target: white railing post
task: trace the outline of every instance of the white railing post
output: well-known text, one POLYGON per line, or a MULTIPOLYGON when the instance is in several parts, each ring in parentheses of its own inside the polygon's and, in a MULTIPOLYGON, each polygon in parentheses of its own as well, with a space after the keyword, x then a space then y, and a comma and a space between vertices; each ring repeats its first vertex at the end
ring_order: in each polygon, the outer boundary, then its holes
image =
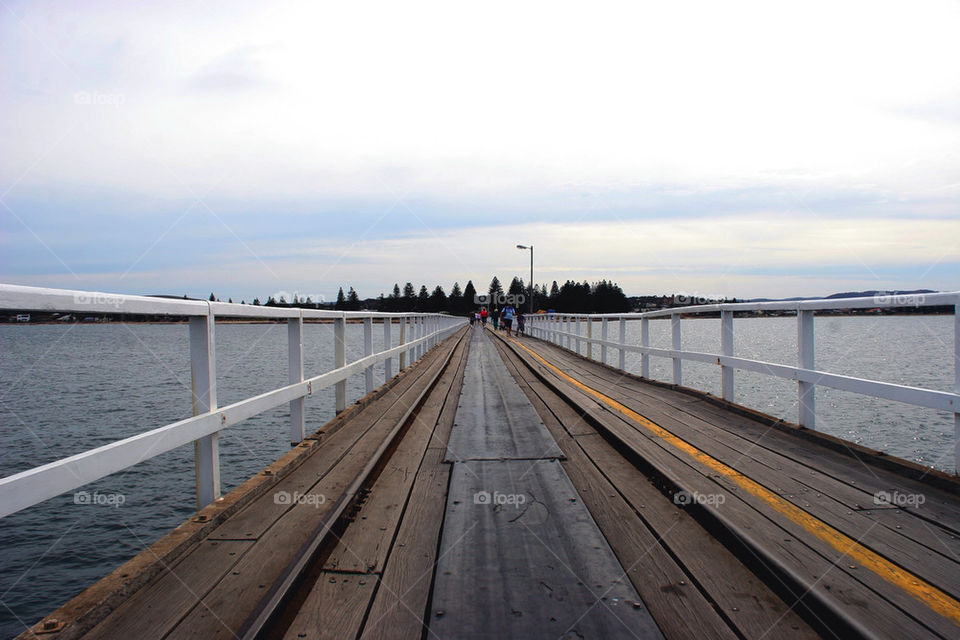
POLYGON ((579 356, 581 353, 581 322, 582 318, 578 315, 576 318, 576 352, 579 356))
MULTIPOLYGON (((672 340, 672 347, 674 351, 679 351, 682 349, 681 332, 681 319, 680 314, 675 313, 670 315, 671 320, 672 340)), ((682 385, 682 358, 675 356, 673 358, 673 383, 677 385, 682 385)))
MULTIPOLYGON (((334 318, 334 369, 338 369, 346 365, 345 351, 345 329, 346 321, 345 317, 334 318)), ((346 379, 335 384, 335 400, 336 398, 335 410, 337 414, 345 410, 346 406, 346 379)))
MULTIPOLYGON (((215 354, 215 319, 212 309, 208 309, 208 315, 190 318, 191 383, 192 387, 192 415, 201 415, 215 410, 217 406, 215 354)), ((197 506, 198 510, 217 500, 220 496, 219 432, 194 440, 195 450, 195 469, 197 506)))
MULTIPOLYGON (((415 342, 418 336, 417 331, 417 316, 414 315, 409 318, 410 323, 409 328, 410 340, 411 344, 415 342)), ((417 360, 417 346, 411 346, 408 350, 408 364, 411 365, 417 360)))
MULTIPOLYGON (((798 367, 805 369, 815 369, 814 331, 814 312, 810 310, 798 310, 797 314, 798 322, 798 367)), ((815 384, 798 380, 798 421, 801 426, 811 429, 815 429, 815 398, 814 394, 815 384)))
MULTIPOLYGON (((641 319, 641 346, 645 349, 650 348, 649 318, 645 317, 641 319)), ((644 351, 641 354, 641 377, 650 379, 650 354, 644 351)))
MULTIPOLYGON (((406 344, 407 324, 408 317, 403 315, 400 319, 400 333, 398 346, 406 344)), ((399 371, 403 371, 407 367, 408 351, 407 349, 400 351, 399 360, 399 371)))
MULTIPOLYGON (((960 394, 960 297, 954 307, 954 354, 955 376, 954 393, 960 394)), ((954 462, 954 475, 960 475, 960 411, 954 411, 954 451, 955 455, 954 462)))
MULTIPOLYGON (((372 336, 373 322, 372 317, 366 317, 363 322, 364 332, 364 358, 373 354, 372 336)), ((372 392, 374 387, 373 382, 373 364, 364 369, 365 383, 365 392, 368 394, 372 392)))
MULTIPOLYGON (((417 315, 414 319, 414 340, 419 340, 423 334, 423 318, 421 315, 417 315)), ((412 361, 418 361, 422 355, 422 344, 418 344, 414 347, 414 351, 412 361)))
MULTIPOLYGON (((391 335, 392 323, 392 317, 385 317, 384 320, 383 330, 384 334, 384 350, 389 350, 391 347, 392 339, 391 335)), ((384 361, 384 383, 388 382, 392 376, 393 358, 386 358, 384 361)))
MULTIPOLYGON (((303 325, 302 314, 300 317, 288 319, 288 382, 292 384, 303 381, 303 343, 302 339, 303 325)), ((291 445, 295 445, 302 441, 305 435, 305 398, 301 397, 290 401, 289 405, 290 413, 290 439, 291 445)))
MULTIPOLYGON (((734 356, 733 311, 722 310, 721 313, 721 354, 725 356, 734 356)), ((727 365, 721 365, 721 375, 722 397, 725 401, 734 402, 735 397, 734 388, 734 367, 727 365)))
MULTIPOLYGON (((424 335, 423 324, 424 319, 422 315, 418 315, 416 318, 416 322, 415 339, 419 340, 424 335)), ((423 352, 423 344, 421 343, 415 347, 415 360, 419 360, 422 356, 423 352)))
POLYGON ((626 344, 626 320, 623 318, 619 318, 619 340, 621 347, 619 350, 619 369, 626 371, 625 360, 626 349, 624 348, 626 344))
POLYGON ((588 316, 586 320, 587 333, 586 346, 586 355, 588 359, 592 359, 593 348, 592 337, 592 331, 593 321, 592 317, 588 316))
POLYGON ((601 361, 603 364, 607 364, 607 347, 606 342, 608 339, 608 319, 604 317, 601 321, 601 338, 603 342, 601 346, 601 361))

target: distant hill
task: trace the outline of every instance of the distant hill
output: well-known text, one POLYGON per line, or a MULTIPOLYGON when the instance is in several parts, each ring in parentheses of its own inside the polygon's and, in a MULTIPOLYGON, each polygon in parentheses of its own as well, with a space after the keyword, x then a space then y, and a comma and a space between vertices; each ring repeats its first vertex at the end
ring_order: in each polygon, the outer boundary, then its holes
POLYGON ((834 293, 824 298, 816 297, 796 297, 775 299, 767 298, 754 298, 747 301, 751 302, 784 302, 823 299, 839 299, 863 297, 888 296, 902 296, 924 294, 937 293, 936 291, 924 289, 918 290, 898 290, 892 291, 880 290, 834 293))

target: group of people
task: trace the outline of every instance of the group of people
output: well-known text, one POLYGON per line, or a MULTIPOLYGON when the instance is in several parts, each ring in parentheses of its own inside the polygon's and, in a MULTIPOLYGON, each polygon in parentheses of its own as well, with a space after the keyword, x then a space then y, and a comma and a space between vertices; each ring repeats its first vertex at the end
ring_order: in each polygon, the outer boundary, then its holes
POLYGON ((494 330, 504 330, 509 338, 512 334, 514 320, 516 320, 516 335, 524 335, 525 331, 525 317, 521 311, 517 310, 511 305, 507 305, 501 309, 496 307, 490 313, 485 306, 470 316, 471 325, 485 325, 489 316, 492 320, 494 330))

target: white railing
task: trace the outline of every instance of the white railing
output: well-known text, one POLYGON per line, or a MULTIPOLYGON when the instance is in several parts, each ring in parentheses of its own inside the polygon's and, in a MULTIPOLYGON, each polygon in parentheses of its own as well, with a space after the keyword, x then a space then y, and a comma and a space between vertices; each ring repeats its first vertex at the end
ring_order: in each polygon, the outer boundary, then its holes
POLYGON ((672 383, 682 385, 682 364, 685 359, 720 366, 721 392, 724 400, 734 402, 734 370, 744 370, 797 381, 798 390, 798 421, 801 426, 812 429, 816 428, 814 390, 818 385, 894 401, 954 413, 954 452, 955 468, 960 474, 960 312, 960 291, 907 296, 883 296, 786 302, 720 303, 674 308, 642 313, 614 314, 575 314, 557 313, 532 315, 527 321, 529 334, 581 353, 585 343, 587 358, 593 358, 593 345, 600 345, 600 361, 608 365, 608 351, 615 348, 619 355, 617 367, 625 371, 625 353, 641 353, 641 377, 650 379, 650 356, 672 359, 672 383), (816 370, 814 358, 814 311, 860 309, 933 306, 954 306, 954 393, 864 379, 816 370), (734 314, 738 312, 762 312, 788 311, 797 313, 797 367, 733 356, 734 314), (717 354, 682 350, 681 345, 681 320, 684 315, 720 312, 721 353, 717 354), (650 347, 649 320, 668 317, 671 324, 672 349, 650 347), (638 319, 641 323, 641 345, 627 344, 625 322, 638 319), (619 323, 619 341, 611 341, 608 334, 610 320, 619 323), (601 337, 593 338, 593 320, 601 322, 601 337), (586 336, 582 330, 583 319, 587 327, 586 336))
POLYGON ((336 412, 346 409, 346 381, 352 374, 364 373, 366 393, 373 390, 373 366, 383 361, 385 382, 393 377, 393 358, 398 358, 398 373, 464 324, 466 319, 439 314, 322 311, 306 309, 272 307, 52 289, 0 284, 0 311, 58 312, 84 314, 138 314, 189 317, 193 413, 192 417, 0 479, 0 518, 41 502, 191 442, 195 443, 197 501, 199 509, 220 497, 218 432, 286 402, 290 404, 290 442, 297 445, 305 436, 304 398, 335 384, 336 412), (288 327, 289 385, 221 407, 217 406, 215 346, 215 320, 219 318, 287 319, 288 327), (334 368, 325 373, 304 379, 303 364, 303 322, 310 319, 329 320, 333 322, 334 368), (345 325, 351 319, 364 321, 363 358, 346 363, 345 325), (385 348, 392 344, 391 332, 396 322, 399 329, 399 345, 373 354, 372 337, 374 319, 383 324, 385 348))

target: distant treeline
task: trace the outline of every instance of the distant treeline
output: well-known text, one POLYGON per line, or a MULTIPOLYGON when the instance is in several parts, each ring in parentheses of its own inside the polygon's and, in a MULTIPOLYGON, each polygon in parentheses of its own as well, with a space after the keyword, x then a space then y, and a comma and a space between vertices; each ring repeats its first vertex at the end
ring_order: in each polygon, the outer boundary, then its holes
MULTIPOLYGON (((458 315, 465 315, 479 308, 475 301, 477 291, 471 279, 462 289, 458 282, 453 283, 449 295, 440 284, 431 289, 422 284, 418 289, 410 281, 401 287, 397 282, 389 294, 381 294, 376 298, 361 299, 358 293, 351 285, 346 292, 340 287, 335 303, 316 302, 308 297, 300 299, 295 294, 292 300, 268 298, 264 306, 273 306, 344 310, 369 310, 389 312, 443 312, 458 315)), ((561 285, 555 280, 549 288, 546 284, 533 286, 533 311, 546 310, 573 313, 613 313, 631 311, 631 305, 620 286, 604 279, 593 284, 569 280, 561 285)), ((503 294, 523 297, 522 311, 529 311, 531 292, 521 277, 514 277, 505 291, 498 277, 494 276, 485 292, 495 301, 503 294)), ((261 305, 257 297, 252 304, 261 305)), ((211 293, 211 300, 218 299, 211 293)))

